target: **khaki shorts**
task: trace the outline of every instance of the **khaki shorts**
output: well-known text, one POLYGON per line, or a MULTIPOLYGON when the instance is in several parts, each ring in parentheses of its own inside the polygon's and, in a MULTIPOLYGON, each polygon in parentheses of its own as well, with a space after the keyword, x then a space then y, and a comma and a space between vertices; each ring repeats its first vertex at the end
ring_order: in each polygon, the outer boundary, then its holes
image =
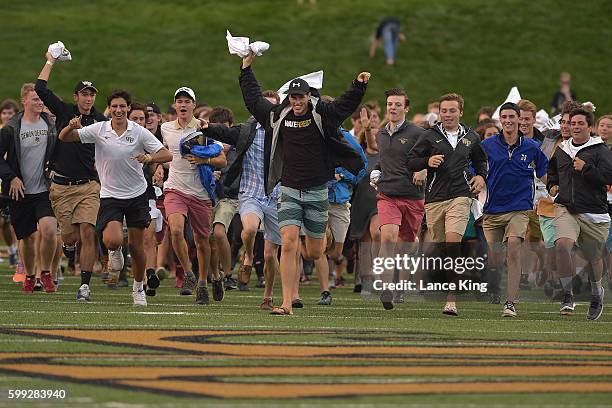
POLYGON ((445 242, 445 238, 446 232, 451 232, 464 236, 470 215, 472 200, 468 197, 459 197, 443 201, 430 203, 425 204, 426 217, 427 227, 433 242, 445 242))
POLYGON ((328 225, 331 231, 335 243, 344 243, 350 222, 350 204, 348 203, 340 204, 332 203, 328 213, 328 225))
POLYGON ((53 210, 57 219, 63 235, 69 235, 77 231, 75 224, 87 223, 96 226, 100 202, 100 184, 96 181, 91 181, 85 184, 68 186, 51 183, 49 195, 53 210))
POLYGON ((524 240, 526 233, 529 220, 528 211, 514 211, 512 212, 497 214, 484 214, 483 219, 483 229, 487 243, 490 245, 498 243, 505 243, 509 237, 518 237, 524 240))
POLYGON ((586 221, 576 214, 571 214, 564 205, 555 204, 555 216, 554 220, 555 234, 555 241, 561 238, 568 238, 576 242, 583 252, 588 261, 598 261, 601 257, 602 248, 606 241, 610 226, 610 222, 597 223, 586 221))
POLYGON ((219 223, 223 225, 227 231, 235 214, 237 213, 238 209, 238 200, 234 199, 224 198, 219 201, 213 210, 213 221, 212 225, 219 223))
POLYGON ((526 238, 528 242, 539 242, 543 240, 543 237, 540 224, 539 216, 537 215, 537 211, 533 210, 528 211, 529 219, 526 238))

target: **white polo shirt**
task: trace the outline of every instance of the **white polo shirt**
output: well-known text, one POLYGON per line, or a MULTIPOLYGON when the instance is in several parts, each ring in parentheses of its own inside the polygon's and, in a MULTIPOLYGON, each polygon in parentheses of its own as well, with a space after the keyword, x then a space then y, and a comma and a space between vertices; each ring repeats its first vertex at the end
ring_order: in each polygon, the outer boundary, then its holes
POLYGON ((111 121, 98 122, 77 130, 82 143, 95 143, 95 163, 101 183, 100 198, 132 199, 141 195, 147 190, 147 183, 143 173, 142 165, 134 157, 140 154, 147 153, 154 154, 164 146, 159 141, 150 131, 134 122, 128 120, 127 130, 120 136, 111 128, 111 121))
MULTIPOLYGON (((161 131, 164 143, 171 153, 173 158, 170 164, 168 179, 164 183, 164 189, 173 189, 185 194, 193 196, 203 200, 210 200, 209 196, 207 192, 204 188, 200 179, 199 172, 196 165, 192 165, 188 160, 182 158, 180 151, 180 140, 184 137, 198 130, 200 122, 193 116, 191 120, 185 128, 180 127, 178 119, 171 122, 166 122, 161 125, 161 131)), ((223 145, 219 142, 215 142, 221 145, 223 145)))

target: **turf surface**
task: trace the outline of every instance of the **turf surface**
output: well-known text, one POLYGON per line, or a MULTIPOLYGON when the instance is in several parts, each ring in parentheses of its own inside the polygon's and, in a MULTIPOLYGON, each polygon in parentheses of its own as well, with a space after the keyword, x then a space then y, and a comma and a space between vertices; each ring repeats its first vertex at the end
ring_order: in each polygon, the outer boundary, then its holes
POLYGON ((559 318, 557 304, 534 299, 536 291, 526 292, 518 306, 519 318, 501 319, 500 306, 479 302, 467 294, 459 302, 460 318, 442 316, 440 301, 412 296, 392 311, 386 313, 378 303, 366 300, 348 288, 335 289, 333 306, 315 306, 319 294, 316 285, 303 286, 301 292, 306 307, 290 317, 273 317, 258 309, 262 289, 253 288, 248 292, 228 291, 224 302, 198 307, 190 297, 180 297, 167 280, 145 310, 132 307, 129 289, 109 290, 93 277, 93 303, 79 304, 74 299, 79 279, 68 275, 56 294, 22 295, 5 267, 0 274, 0 396, 0 406, 16 406, 5 397, 8 389, 67 389, 68 400, 30 402, 27 406, 142 406, 163 407, 186 406, 318 406, 511 406, 522 405, 607 406, 612 392, 612 318, 606 312, 598 322, 585 321, 586 302, 578 302, 577 313, 571 318, 559 318))

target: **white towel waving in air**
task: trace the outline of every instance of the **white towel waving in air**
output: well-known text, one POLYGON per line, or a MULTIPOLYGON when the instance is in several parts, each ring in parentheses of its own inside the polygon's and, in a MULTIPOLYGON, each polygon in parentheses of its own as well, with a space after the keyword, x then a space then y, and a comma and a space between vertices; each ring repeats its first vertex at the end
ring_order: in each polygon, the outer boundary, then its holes
MULTIPOLYGON (((306 81, 310 87, 318 90, 322 89, 323 85, 323 70, 318 70, 320 71, 313 72, 296 77, 300 78, 306 81)), ((293 78, 280 87, 277 92, 281 98, 281 102, 286 98, 286 92, 289 88, 290 83, 294 78, 293 78)))
POLYGON ((249 43, 249 37, 233 37, 229 31, 230 30, 226 30, 226 37, 228 45, 228 49, 230 54, 237 55, 243 58, 249 55, 251 51, 257 56, 261 56, 264 52, 268 50, 270 46, 268 43, 260 41, 249 43))
POLYGON ((49 45, 48 50, 52 57, 60 61, 71 61, 71 55, 68 49, 64 45, 61 41, 57 42, 49 45))

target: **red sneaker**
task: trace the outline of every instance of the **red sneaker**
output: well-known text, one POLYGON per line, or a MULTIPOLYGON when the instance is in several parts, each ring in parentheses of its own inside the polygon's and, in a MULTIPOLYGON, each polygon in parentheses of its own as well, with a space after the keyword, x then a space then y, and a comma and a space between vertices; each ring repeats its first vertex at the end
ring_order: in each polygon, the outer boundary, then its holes
POLYGON ((22 289, 22 293, 33 293, 36 280, 35 275, 31 275, 33 276, 26 276, 26 278, 24 281, 22 289))
POLYGON ((41 273, 41 279, 45 292, 48 293, 56 292, 57 289, 52 279, 51 275, 49 271, 48 271, 41 273))

